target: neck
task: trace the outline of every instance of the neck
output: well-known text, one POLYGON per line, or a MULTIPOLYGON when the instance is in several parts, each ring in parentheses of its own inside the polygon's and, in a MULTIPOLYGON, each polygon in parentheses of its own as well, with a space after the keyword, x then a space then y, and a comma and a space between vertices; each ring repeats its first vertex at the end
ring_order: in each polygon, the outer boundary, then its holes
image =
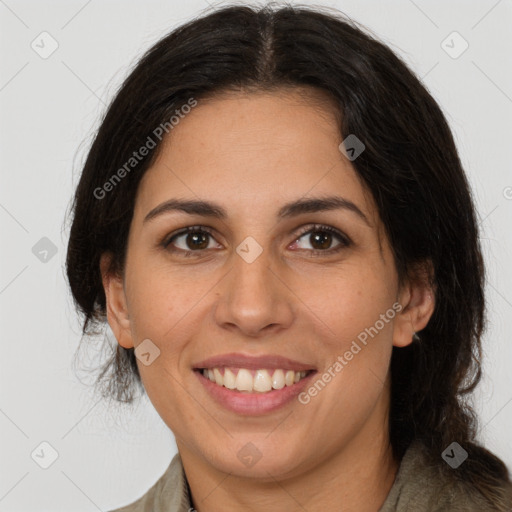
POLYGON ((387 429, 388 411, 387 400, 381 400, 363 427, 348 443, 326 460, 322 460, 310 470, 292 478, 261 480, 226 473, 219 471, 180 441, 176 440, 190 489, 193 507, 198 512, 233 512, 245 509, 257 512, 276 512, 284 510, 306 510, 310 512, 318 512, 327 510, 369 512, 375 512, 382 506, 392 486, 400 463, 394 459, 387 429))

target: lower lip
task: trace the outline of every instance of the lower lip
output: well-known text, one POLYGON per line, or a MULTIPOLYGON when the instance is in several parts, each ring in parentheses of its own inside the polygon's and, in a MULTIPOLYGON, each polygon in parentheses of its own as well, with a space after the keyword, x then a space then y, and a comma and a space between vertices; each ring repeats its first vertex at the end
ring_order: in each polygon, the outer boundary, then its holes
POLYGON ((225 408, 239 414, 254 416, 272 412, 283 407, 292 401, 308 384, 310 380, 316 373, 316 371, 311 373, 296 383, 278 390, 273 390, 265 393, 253 392, 249 393, 232 390, 214 383, 204 376, 201 371, 194 371, 194 372, 212 398, 225 408))

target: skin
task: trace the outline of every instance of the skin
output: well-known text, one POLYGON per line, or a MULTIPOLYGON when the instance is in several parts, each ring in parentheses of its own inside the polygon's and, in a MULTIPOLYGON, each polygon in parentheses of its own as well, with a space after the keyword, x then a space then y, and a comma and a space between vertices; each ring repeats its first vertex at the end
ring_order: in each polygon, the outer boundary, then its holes
POLYGON ((388 431, 391 350, 411 344, 413 333, 425 327, 434 311, 433 293, 423 279, 410 279, 400 288, 391 250, 371 195, 363 188, 350 162, 337 148, 342 140, 332 106, 325 97, 307 89, 262 93, 230 93, 201 102, 172 130, 155 164, 146 172, 139 186, 130 232, 124 277, 107 272, 110 254, 104 253, 101 263, 109 323, 120 345, 131 349, 149 337, 161 353, 148 367, 137 361, 145 389, 157 411, 174 434, 190 487, 194 508, 199 512, 308 510, 375 511, 382 505, 393 483, 400 462, 393 459, 388 431), (295 400, 278 411, 255 417, 244 417, 223 408, 211 399, 192 370, 193 363, 212 356, 236 351, 252 355, 277 354, 309 363, 322 375, 360 334, 398 301, 403 308, 306 406, 295 400), (367 217, 369 224, 347 209, 308 213, 280 221, 275 214, 287 201, 335 194, 354 202, 367 217), (171 211, 143 224, 143 219, 155 206, 172 198, 218 202, 228 213, 226 221, 171 211), (184 257, 158 245, 181 228, 200 224, 214 231, 200 250, 186 234, 173 241, 176 249, 195 251, 193 257, 184 257), (343 243, 335 236, 324 247, 298 228, 320 224, 337 229, 353 242, 336 253, 331 250, 343 243), (250 235, 264 250, 250 265, 236 253, 236 247, 250 235), (236 453, 250 441, 262 453, 261 459, 250 468, 241 463, 236 453), (314 249, 325 252, 312 257, 314 249))

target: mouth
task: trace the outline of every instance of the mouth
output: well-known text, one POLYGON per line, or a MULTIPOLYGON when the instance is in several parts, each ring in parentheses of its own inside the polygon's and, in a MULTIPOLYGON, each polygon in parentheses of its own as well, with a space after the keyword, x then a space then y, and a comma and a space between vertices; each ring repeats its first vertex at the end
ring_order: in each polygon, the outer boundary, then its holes
POLYGON ((305 370, 297 371, 280 368, 276 369, 255 369, 236 367, 215 367, 211 368, 196 368, 195 371, 200 373, 202 376, 218 386, 242 393, 270 393, 276 390, 280 390, 286 387, 291 387, 315 372, 315 370, 305 370))
POLYGON ((247 368, 227 367, 215 367, 213 368, 200 368, 193 370, 208 396, 217 404, 224 409, 242 416, 260 416, 275 412, 294 403, 296 398, 306 387, 317 372, 316 370, 306 370, 296 371, 280 369, 273 369, 271 374, 268 369, 251 370, 247 368))
POLYGON ((213 401, 226 410, 245 416, 255 416, 271 413, 292 404, 294 400, 308 384, 317 372, 316 368, 310 364, 291 359, 278 355, 254 355, 245 353, 231 353, 211 357, 205 360, 196 362, 192 367, 205 391, 213 401))

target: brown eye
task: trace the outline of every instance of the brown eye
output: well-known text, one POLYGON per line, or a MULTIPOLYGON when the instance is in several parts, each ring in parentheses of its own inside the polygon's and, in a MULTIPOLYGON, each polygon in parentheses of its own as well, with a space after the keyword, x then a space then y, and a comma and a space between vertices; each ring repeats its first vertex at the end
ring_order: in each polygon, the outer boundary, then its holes
POLYGON ((203 232, 194 232, 190 233, 185 233, 185 242, 188 248, 192 249, 206 249, 208 246, 208 238, 210 235, 203 232))
MULTIPOLYGON (((336 252, 351 245, 350 239, 337 230, 328 226, 316 225, 302 231, 301 235, 293 243, 295 249, 303 237, 311 246, 311 253, 317 255, 326 254, 336 252), (333 249, 332 246, 336 239, 338 240, 338 244, 333 249)), ((305 250, 309 249, 307 246, 305 250)))
POLYGON ((332 243, 333 238, 332 234, 319 231, 311 232, 309 240, 315 249, 329 249, 332 243))
MULTIPOLYGON (((312 247, 304 249, 313 256, 328 255, 339 251, 351 245, 351 242, 349 238, 337 230, 328 226, 318 225, 313 225, 303 230, 293 244, 295 250, 303 237, 312 247), (333 249, 332 246, 336 239, 338 243, 333 249)), ((203 226, 192 226, 184 229, 173 235, 161 244, 166 250, 186 257, 191 256, 200 256, 204 250, 216 248, 215 245, 210 246, 210 241, 215 240, 210 229, 203 226)))
POLYGON ((175 234, 162 244, 164 248, 172 252, 181 252, 185 255, 189 255, 193 252, 199 252, 206 249, 213 248, 210 244, 210 239, 214 239, 211 233, 208 229, 200 226, 196 226, 192 227, 188 227, 176 234, 175 234))

